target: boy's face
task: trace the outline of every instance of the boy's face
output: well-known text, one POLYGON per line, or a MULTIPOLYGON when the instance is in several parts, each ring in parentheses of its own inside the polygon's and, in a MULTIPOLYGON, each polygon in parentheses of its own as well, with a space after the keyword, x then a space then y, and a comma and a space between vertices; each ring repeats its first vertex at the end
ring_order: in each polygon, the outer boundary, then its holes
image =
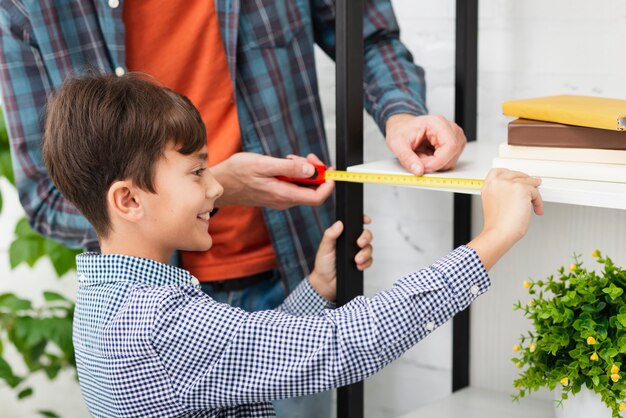
POLYGON ((199 151, 189 155, 179 154, 171 143, 166 149, 163 156, 156 164, 154 183, 156 193, 141 191, 145 214, 145 220, 142 229, 146 238, 146 245, 153 246, 153 251, 157 254, 163 254, 168 259, 171 252, 177 249, 192 251, 206 251, 212 246, 212 239, 209 233, 209 213, 214 209, 215 201, 223 192, 223 188, 212 175, 208 168, 208 158, 206 145, 199 151))

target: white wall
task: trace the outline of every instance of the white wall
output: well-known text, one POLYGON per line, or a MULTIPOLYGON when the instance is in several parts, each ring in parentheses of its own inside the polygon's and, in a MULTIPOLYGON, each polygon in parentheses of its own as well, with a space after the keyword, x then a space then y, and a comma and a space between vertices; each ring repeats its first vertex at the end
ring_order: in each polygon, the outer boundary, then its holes
MULTIPOLYGON (((590 2, 583 0, 524 1, 482 0, 480 4, 479 44, 479 140, 496 143, 505 140, 507 119, 500 112, 501 102, 507 99, 561 93, 574 93, 626 97, 624 73, 626 57, 619 48, 626 34, 626 13, 617 0, 590 2)), ((526 277, 539 277, 552 272, 574 252, 588 254, 597 247, 614 256, 615 260, 626 264, 623 233, 626 229, 626 213, 616 211, 548 205, 545 218, 535 221, 527 238, 493 272, 493 289, 474 305, 472 324, 472 384, 507 391, 515 374, 508 360, 516 337, 527 326, 511 309, 512 303, 524 295, 518 283, 526 277)), ((414 191, 382 186, 366 186, 365 211, 375 219, 372 227, 375 237, 375 266, 366 273, 366 294, 386 288, 401 275, 432 262, 452 248, 451 196, 438 192, 414 191)), ((366 382, 366 417, 373 418, 398 416, 421 405, 446 396, 451 390, 451 326, 446 324, 392 365, 366 382)), ((453 118, 454 78, 454 24, 455 2, 451 0, 392 0, 403 32, 402 37, 413 53, 417 62, 425 67, 428 86, 428 106, 432 112, 453 118)), ((56 289, 72 296, 75 292, 73 275, 57 281, 50 266, 43 264, 32 270, 24 267, 9 272, 7 253, 11 230, 21 212, 15 194, 10 195, 5 184, 1 183, 6 205, 0 221, 0 292, 11 290, 25 296, 40 295, 43 289, 56 289)), ((7 389, 0 389, 1 416, 14 418, 34 416, 33 411, 42 408, 58 410, 66 418, 87 416, 72 376, 66 376, 50 385, 42 381, 35 401, 18 402, 7 389)), ((319 53, 320 84, 329 138, 334 139, 334 92, 333 63, 319 53)), ((366 124, 365 161, 383 158, 389 155, 375 126, 369 119, 366 124)), ((476 227, 480 226, 480 216, 475 216, 476 227)))

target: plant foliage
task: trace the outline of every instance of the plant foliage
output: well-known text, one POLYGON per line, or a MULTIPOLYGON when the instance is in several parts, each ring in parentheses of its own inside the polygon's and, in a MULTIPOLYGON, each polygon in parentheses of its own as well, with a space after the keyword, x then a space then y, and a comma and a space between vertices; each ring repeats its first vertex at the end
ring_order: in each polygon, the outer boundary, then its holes
POLYGON ((602 267, 601 273, 586 269, 578 259, 567 269, 561 266, 556 277, 551 276, 544 280, 525 281, 524 285, 531 296, 527 303, 517 302, 514 307, 532 321, 533 330, 520 337, 520 343, 513 348, 517 355, 511 360, 520 368, 525 369, 513 383, 519 392, 513 399, 519 399, 543 386, 553 390, 558 386, 562 389, 559 403, 580 392, 583 385, 600 396, 602 400, 612 411, 613 417, 618 418, 620 411, 626 410, 626 333, 626 271, 615 265, 609 257, 605 257, 597 250, 592 254, 602 267))
MULTIPOLYGON (((0 380, 15 390, 17 399, 29 398, 35 390, 29 385, 28 376, 37 373, 44 373, 50 379, 55 379, 61 369, 75 369, 74 351, 71 337, 74 302, 54 292, 44 292, 45 303, 35 308, 30 300, 23 299, 11 293, 0 294, 0 380), (25 364, 27 372, 22 374, 16 372, 14 367, 4 358, 4 347, 8 344, 13 345, 25 364)), ((79 251, 70 249, 58 243, 44 238, 32 229, 24 217, 18 221, 14 231, 14 239, 10 245, 9 252, 10 266, 12 270, 24 262, 32 268, 40 259, 49 259, 58 277, 62 277, 69 271, 75 269, 75 256, 79 251)), ((3 116, 0 108, 0 179, 5 178, 11 185, 16 186, 12 166, 9 140, 3 116)), ((54 411, 42 410, 38 414, 45 417, 59 417, 54 411)), ((0 189, 0 214, 3 208, 3 197, 0 189)))

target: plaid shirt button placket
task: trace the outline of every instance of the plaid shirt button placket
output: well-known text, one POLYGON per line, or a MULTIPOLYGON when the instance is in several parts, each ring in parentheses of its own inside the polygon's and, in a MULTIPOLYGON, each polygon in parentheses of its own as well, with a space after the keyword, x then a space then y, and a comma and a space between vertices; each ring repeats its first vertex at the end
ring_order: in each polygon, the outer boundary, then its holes
MULTIPOLYGON (((124 27, 122 17, 123 2, 116 0, 101 0, 94 2, 57 0, 53 2, 2 2, 4 14, 0 22, 0 71, 2 103, 9 129, 16 179, 22 204, 34 228, 45 235, 75 248, 97 249, 97 239, 91 226, 58 191, 48 176, 41 157, 42 110, 50 93, 61 85, 64 79, 90 66, 119 75, 125 71, 124 27)), ((323 161, 330 162, 325 136, 315 69, 314 42, 332 57, 335 46, 335 5, 333 0, 313 0, 305 6, 293 0, 278 2, 251 2, 216 0, 217 12, 231 77, 235 87, 244 150, 280 157, 290 154, 305 155, 315 152, 323 161), (275 32, 281 36, 270 37, 275 32)), ((410 53, 400 41, 397 23, 389 0, 366 1, 364 24, 364 42, 368 59, 365 65, 365 105, 383 131, 387 118, 396 113, 425 114, 425 99, 424 71, 414 64, 410 53)), ((320 207, 300 206, 284 211, 264 210, 283 280, 291 292, 310 271, 322 232, 331 222, 334 210, 330 199, 320 207)))

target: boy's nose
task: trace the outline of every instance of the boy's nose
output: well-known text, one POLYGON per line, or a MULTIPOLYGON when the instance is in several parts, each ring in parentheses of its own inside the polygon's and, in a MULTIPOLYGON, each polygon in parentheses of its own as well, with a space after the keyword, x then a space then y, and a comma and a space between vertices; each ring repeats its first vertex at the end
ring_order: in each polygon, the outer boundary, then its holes
POLYGON ((217 199, 223 194, 224 190, 223 186, 214 178, 213 177, 210 181, 206 190, 206 196, 209 198, 213 199, 217 199))

